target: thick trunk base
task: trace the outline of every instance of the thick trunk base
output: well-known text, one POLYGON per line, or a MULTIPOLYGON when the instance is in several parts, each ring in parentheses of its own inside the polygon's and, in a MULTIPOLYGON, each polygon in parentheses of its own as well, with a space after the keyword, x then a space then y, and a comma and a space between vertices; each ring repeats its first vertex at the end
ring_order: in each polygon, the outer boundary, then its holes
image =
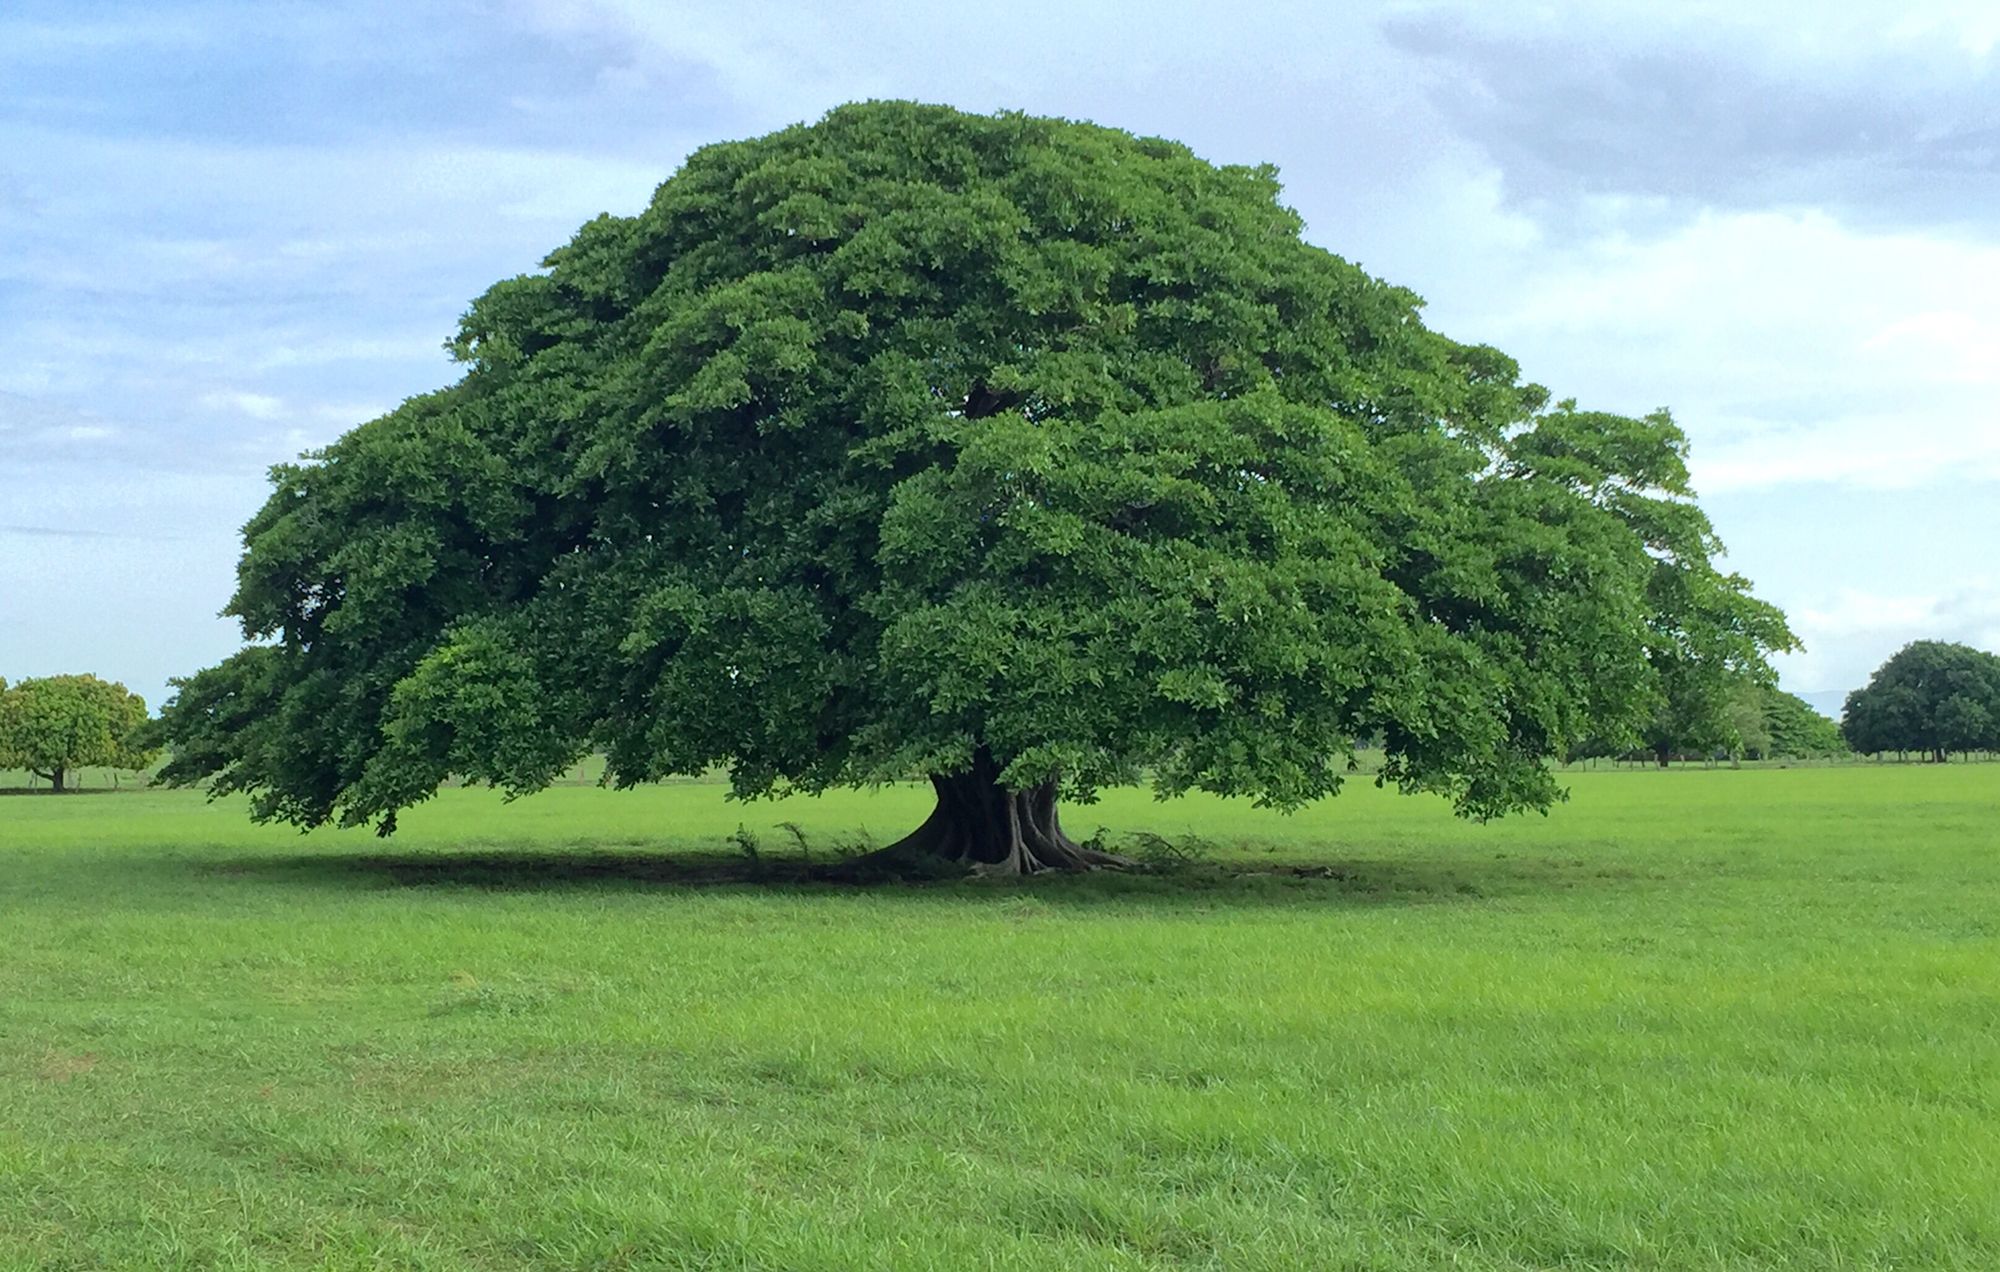
POLYGON ((1062 830, 1057 810, 1054 782, 1026 790, 1010 790, 998 784, 998 766, 982 752, 969 773, 930 777, 937 796, 937 807, 921 826, 898 842, 846 864, 857 873, 949 864, 980 874, 1027 875, 1056 870, 1082 870, 1132 864, 1127 859, 1079 845, 1062 830))

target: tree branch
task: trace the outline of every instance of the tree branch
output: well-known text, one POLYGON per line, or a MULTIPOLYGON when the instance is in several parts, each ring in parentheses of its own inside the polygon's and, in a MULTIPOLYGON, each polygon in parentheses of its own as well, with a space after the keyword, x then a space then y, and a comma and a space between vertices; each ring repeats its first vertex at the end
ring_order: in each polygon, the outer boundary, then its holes
POLYGON ((974 382, 967 394, 962 409, 962 416, 967 419, 976 419, 989 417, 1019 405, 1024 399, 1024 395, 1017 393, 1001 393, 990 389, 982 379, 974 382))

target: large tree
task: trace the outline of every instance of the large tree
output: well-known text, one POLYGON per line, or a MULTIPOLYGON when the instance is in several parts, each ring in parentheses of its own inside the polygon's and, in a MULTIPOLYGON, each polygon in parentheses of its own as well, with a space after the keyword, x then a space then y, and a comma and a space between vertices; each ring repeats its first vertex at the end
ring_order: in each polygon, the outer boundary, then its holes
POLYGON ((1945 762, 1951 754, 1979 750, 2000 750, 2000 656, 1962 644, 1920 640, 1907 645, 1877 669, 1866 686, 1850 693, 1844 706, 1842 729, 1855 750, 1872 753, 1889 750, 1922 752, 1933 761, 1945 762))
POLYGON ((149 716, 143 700, 120 684, 86 674, 30 678, 10 686, 0 680, 0 768, 22 768, 50 782, 54 793, 64 793, 70 771, 90 766, 132 769, 144 768, 152 759, 140 733, 149 716))
POLYGON ((1197 787, 1288 808, 1338 790, 1358 737, 1380 740, 1387 783, 1448 794, 1470 816, 1545 806, 1559 793, 1544 761, 1586 735, 1632 735, 1665 699, 1667 682, 1737 669, 1790 639, 1779 618, 1711 562, 1720 546, 1689 493, 1684 437, 1664 411, 1636 419, 1555 405, 1498 350, 1453 342, 1421 324, 1417 298, 1306 242, 1270 168, 1213 167, 1177 144, 1073 122, 880 102, 837 109, 817 124, 699 150, 636 217, 598 217, 532 274, 500 282, 472 305, 452 346, 466 373, 274 475, 275 492, 249 525, 233 613, 256 644, 183 682, 166 718, 176 748, 167 779, 249 792, 256 817, 392 825, 451 776, 531 791, 594 749, 619 785, 725 765, 741 795, 931 777, 937 811, 890 855, 935 855, 1004 871, 1083 865, 1097 859, 1062 832, 1055 803, 1144 775, 1164 794, 1197 787))

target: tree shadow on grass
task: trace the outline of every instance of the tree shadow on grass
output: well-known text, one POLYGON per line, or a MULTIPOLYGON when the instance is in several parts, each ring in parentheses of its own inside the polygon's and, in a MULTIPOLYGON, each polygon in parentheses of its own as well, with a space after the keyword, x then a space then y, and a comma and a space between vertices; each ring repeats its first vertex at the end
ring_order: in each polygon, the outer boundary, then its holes
POLYGON ((376 886, 402 888, 460 888, 501 891, 570 889, 598 886, 653 887, 708 887, 811 883, 812 875, 802 862, 755 863, 720 854, 668 851, 581 849, 565 851, 483 849, 394 852, 335 852, 229 858, 203 863, 212 873, 315 886, 376 886))
POLYGON ((213 875, 297 886, 342 889, 462 889, 504 892, 595 889, 728 890, 863 896, 1027 897, 1056 904, 1148 903, 1205 907, 1223 905, 1471 903, 1500 897, 1624 885, 1656 876, 1611 862, 1571 856, 1412 857, 1287 859, 1268 854, 1239 854, 1221 860, 1017 878, 969 877, 958 871, 929 877, 853 876, 838 859, 634 849, 516 850, 483 847, 467 850, 298 854, 210 859, 193 864, 213 875))
POLYGON ((58 799, 66 799, 72 796, 111 795, 131 792, 139 787, 124 788, 95 786, 89 787, 71 787, 59 793, 46 786, 38 787, 16 786, 12 787, 0 787, 0 797, 20 797, 58 799))

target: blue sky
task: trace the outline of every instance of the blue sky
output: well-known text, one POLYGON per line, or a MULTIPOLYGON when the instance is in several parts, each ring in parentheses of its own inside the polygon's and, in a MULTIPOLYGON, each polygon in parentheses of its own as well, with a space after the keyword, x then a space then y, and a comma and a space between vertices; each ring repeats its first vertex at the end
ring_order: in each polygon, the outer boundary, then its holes
POLYGON ((95 670, 159 701, 167 679, 219 659, 239 642, 217 612, 231 591, 239 526, 263 498, 265 469, 452 375, 441 346, 467 302, 497 278, 527 270, 596 212, 635 212, 692 147, 813 118, 845 100, 893 96, 1078 117, 1184 140, 1215 161, 1278 163, 1313 240, 1426 297, 1435 327, 1509 350, 1532 377, 1593 407, 1634 412, 1670 405, 1692 437, 1697 481, 1738 567, 1791 613, 1810 650, 1780 661, 1786 687, 1832 702, 1907 639, 2000 640, 2000 6, 1976 2, 1291 4, 932 4, 641 3, 637 0, 315 4, 10 2, 0 13, 0 676, 95 670))

